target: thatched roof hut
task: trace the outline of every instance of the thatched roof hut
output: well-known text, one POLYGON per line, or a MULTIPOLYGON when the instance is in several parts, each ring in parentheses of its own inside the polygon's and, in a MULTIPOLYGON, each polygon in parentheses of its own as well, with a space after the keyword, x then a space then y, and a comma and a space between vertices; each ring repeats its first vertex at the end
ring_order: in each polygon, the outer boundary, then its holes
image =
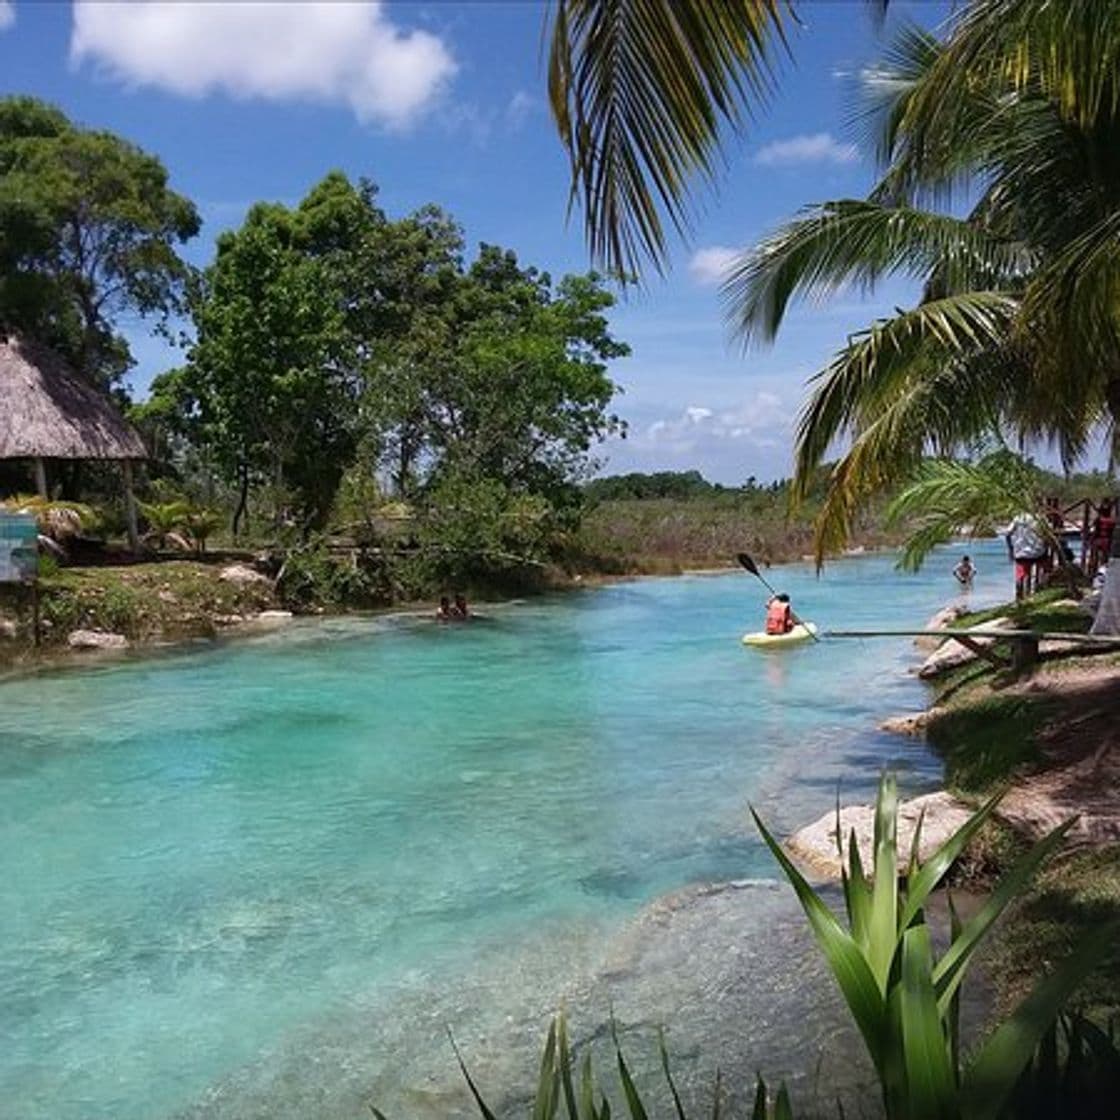
POLYGON ((148 456, 141 438, 104 395, 76 377, 55 352, 18 336, 0 337, 0 459, 63 459, 142 460, 148 456))
POLYGON ((125 420, 109 399, 78 378, 56 352, 17 335, 0 336, 0 459, 33 459, 39 494, 47 496, 45 459, 120 460, 124 471, 130 540, 135 550, 137 543, 135 507, 132 494, 132 461, 147 459, 147 452, 139 435, 125 420))

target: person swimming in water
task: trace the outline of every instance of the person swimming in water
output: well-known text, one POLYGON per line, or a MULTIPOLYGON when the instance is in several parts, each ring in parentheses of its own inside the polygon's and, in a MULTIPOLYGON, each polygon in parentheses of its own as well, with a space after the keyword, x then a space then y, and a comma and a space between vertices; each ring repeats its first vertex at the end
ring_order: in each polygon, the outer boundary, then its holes
POLYGON ((953 574, 959 583, 964 587, 971 587, 973 583, 976 573, 976 568, 968 555, 964 555, 953 570, 953 574))

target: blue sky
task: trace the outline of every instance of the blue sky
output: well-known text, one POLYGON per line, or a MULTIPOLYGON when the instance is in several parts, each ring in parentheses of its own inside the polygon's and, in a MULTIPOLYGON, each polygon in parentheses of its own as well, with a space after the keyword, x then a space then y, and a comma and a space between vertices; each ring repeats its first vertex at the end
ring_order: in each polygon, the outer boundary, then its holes
MULTIPOLYGON (((427 202, 438 202, 464 224, 469 244, 499 243, 555 275, 588 267, 578 216, 566 223, 567 165, 547 113, 540 41, 546 6, 535 2, 341 3, 113 3, 0 0, 0 93, 31 93, 56 103, 77 122, 118 132, 164 160, 175 188, 195 200, 205 221, 202 233, 185 252, 198 265, 210 260, 216 234, 240 222, 251 203, 264 198, 294 204, 331 168, 373 178, 390 215, 404 214, 427 202)), ((714 276, 732 248, 748 245, 807 203, 865 194, 875 171, 848 124, 855 104, 855 74, 877 57, 891 29, 877 30, 864 0, 802 2, 776 97, 732 156, 726 179, 709 199, 688 243, 675 246, 671 275, 624 299, 611 319, 616 333, 634 348, 611 372, 625 391, 616 404, 630 425, 629 437, 602 449, 608 471, 696 468, 724 483, 789 474, 792 428, 811 376, 850 333, 915 296, 905 283, 886 285, 868 299, 850 291, 821 307, 798 307, 774 346, 744 355, 728 341, 714 276)), ((132 384, 141 396, 150 378, 181 359, 138 322, 125 325, 138 361, 132 384)), ((891 23, 905 17, 935 26, 945 4, 892 5, 891 23)))

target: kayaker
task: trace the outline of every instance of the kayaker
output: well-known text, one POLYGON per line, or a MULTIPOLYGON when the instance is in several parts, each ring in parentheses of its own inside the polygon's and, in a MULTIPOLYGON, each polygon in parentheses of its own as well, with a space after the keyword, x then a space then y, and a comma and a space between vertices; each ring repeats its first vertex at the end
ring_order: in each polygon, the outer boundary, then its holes
POLYGON ((777 635, 789 633, 795 626, 789 595, 785 593, 778 593, 771 598, 767 605, 767 612, 765 624, 765 632, 769 635, 777 635))
POLYGON ((976 569, 969 556, 965 554, 955 567, 953 573, 958 582, 965 587, 971 587, 976 573, 976 569))

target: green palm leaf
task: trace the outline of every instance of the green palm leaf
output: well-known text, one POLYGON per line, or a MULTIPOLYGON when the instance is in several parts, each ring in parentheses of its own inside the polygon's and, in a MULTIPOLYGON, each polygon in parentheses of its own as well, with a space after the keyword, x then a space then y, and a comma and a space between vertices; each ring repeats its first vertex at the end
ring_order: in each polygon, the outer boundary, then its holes
POLYGON ((720 169, 724 134, 735 135, 753 109, 765 102, 772 88, 774 52, 784 46, 784 22, 792 10, 787 0, 556 0, 549 63, 549 91, 554 120, 572 163, 572 199, 582 201, 587 238, 594 258, 621 275, 636 274, 645 258, 661 270, 666 262, 666 223, 680 231, 688 229, 691 213, 687 200, 694 180, 711 185, 720 169))

